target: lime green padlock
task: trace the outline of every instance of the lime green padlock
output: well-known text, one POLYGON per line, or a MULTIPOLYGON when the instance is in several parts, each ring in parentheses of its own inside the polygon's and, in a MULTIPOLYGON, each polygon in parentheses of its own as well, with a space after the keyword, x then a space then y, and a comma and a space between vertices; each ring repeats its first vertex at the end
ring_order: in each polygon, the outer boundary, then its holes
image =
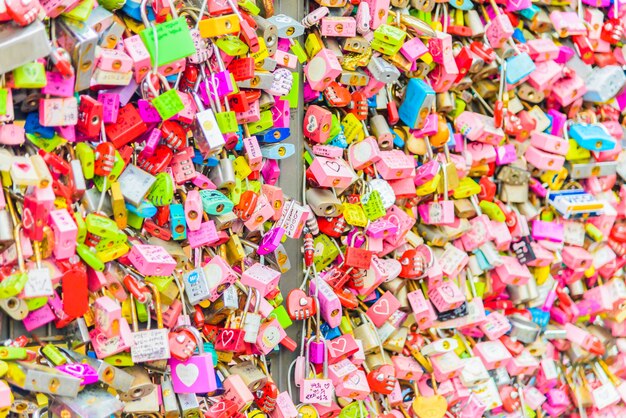
MULTIPOLYGON (((118 151, 116 149, 115 154, 115 159, 113 167, 111 171, 107 177, 106 186, 106 191, 110 188, 112 183, 116 181, 123 171, 125 167, 124 161, 118 151)), ((104 177, 102 176, 94 176, 93 180, 95 185, 98 190, 102 192, 105 186, 104 177)))
POLYGON ((147 196, 147 198, 150 202, 156 206, 167 206, 172 202, 174 193, 174 187, 173 183, 172 176, 167 173, 161 172, 156 175, 156 180, 154 183, 147 196))
POLYGON ((85 240, 87 235, 87 228, 85 220, 80 214, 76 213, 75 213, 74 217, 73 217, 77 226, 77 240, 76 238, 77 243, 84 243, 85 240))
POLYGON ((8 298, 16 296, 22 291, 25 285, 28 280, 28 274, 20 267, 20 271, 16 272, 5 279, 0 283, 0 298, 8 298))
POLYGON ((215 113, 216 120, 221 132, 224 133, 232 133, 238 131, 238 126, 235 113, 234 111, 226 111, 224 112, 219 112, 215 113))
POLYGON ((248 53, 249 49, 248 45, 243 42, 239 37, 231 35, 227 35, 221 37, 217 39, 216 44, 219 49, 223 51, 228 55, 233 56, 237 56, 244 55, 248 53))
POLYGON ((20 347, 2 346, 0 349, 0 360, 25 360, 27 357, 27 349, 20 347))
POLYGON ((387 214, 383 204, 382 199, 378 190, 374 190, 368 195, 367 199, 362 199, 362 204, 365 214, 370 221, 376 220, 387 214))
POLYGON ((118 237, 119 229, 116 223, 112 219, 91 213, 86 216, 86 223, 88 232, 103 238, 113 239, 118 237))
POLYGON ((285 329, 293 324, 293 322, 290 318, 284 306, 280 305, 273 310, 268 316, 268 318, 276 318, 280 325, 285 329))
POLYGON ((42 88, 46 86, 47 82, 46 74, 44 64, 37 62, 32 62, 17 68, 13 71, 14 83, 16 88, 42 88))
POLYGON ((195 46, 186 21, 186 17, 181 17, 159 24, 154 27, 151 26, 150 22, 144 21, 146 28, 140 32, 140 36, 146 47, 151 57, 153 63, 158 54, 158 59, 157 66, 162 66, 170 63, 190 56, 195 53, 195 46), (158 51, 155 41, 155 31, 157 35, 158 51))
POLYGON ((46 304, 48 300, 48 296, 44 296, 42 297, 38 297, 26 299, 24 299, 29 311, 34 311, 42 307, 46 304))
POLYGON ((168 90, 154 98, 151 102, 163 120, 167 120, 171 118, 177 114, 184 109, 184 105, 177 91, 169 89, 169 85, 165 83, 168 89, 168 90))
POLYGON ((88 180, 94 178, 94 172, 95 156, 93 148, 86 143, 82 142, 78 142, 74 147, 76 156, 80 162, 84 177, 88 180))
MULTIPOLYGON (((103 261, 98 258, 96 254, 91 251, 85 244, 79 243, 76 247, 76 251, 80 258, 91 267, 95 270, 100 271, 104 271, 105 266, 103 261)), ((1 282, 0 285, 1 286, 4 282, 1 282)))
POLYGON ((105 362, 114 366, 119 367, 127 367, 134 366, 134 362, 132 360, 130 352, 123 352, 104 358, 105 362))
POLYGON ((320 271, 325 268, 336 259, 339 254, 339 250, 336 246, 328 236, 322 234, 315 237, 314 242, 314 261, 316 269, 320 271))

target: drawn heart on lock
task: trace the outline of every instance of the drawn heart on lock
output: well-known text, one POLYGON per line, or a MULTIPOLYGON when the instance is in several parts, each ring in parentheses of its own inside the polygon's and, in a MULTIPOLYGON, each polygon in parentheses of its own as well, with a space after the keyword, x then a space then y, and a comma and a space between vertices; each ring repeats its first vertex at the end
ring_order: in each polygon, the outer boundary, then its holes
POLYGON ((191 387, 195 383, 199 376, 199 371, 198 367, 194 364, 178 364, 175 369, 177 378, 186 386, 191 387))
POLYGON ((389 315, 389 304, 387 299, 382 299, 384 300, 380 300, 380 302, 373 307, 373 312, 380 315, 389 315))
POLYGON ((222 401, 220 401, 212 406, 210 409, 211 412, 216 412, 214 413, 226 411, 225 410, 226 408, 226 402, 222 401))
POLYGON ((24 172, 26 172, 30 171, 31 167, 29 164, 23 163, 15 163, 14 166, 24 172))
POLYGON ((379 268, 387 277, 384 282, 388 282, 398 277, 401 272, 402 266, 398 260, 394 259, 379 259, 375 262, 379 265, 379 268))
POLYGON ((222 331, 221 336, 222 345, 226 347, 233 339, 235 334, 233 330, 226 330, 222 331))
POLYGON ((341 338, 340 339, 336 339, 330 342, 329 347, 333 352, 333 358, 335 355, 335 353, 341 354, 345 352, 347 343, 345 339, 341 338))
POLYGON ((340 164, 334 161, 326 161, 325 164, 326 166, 335 172, 339 172, 341 168, 340 164))

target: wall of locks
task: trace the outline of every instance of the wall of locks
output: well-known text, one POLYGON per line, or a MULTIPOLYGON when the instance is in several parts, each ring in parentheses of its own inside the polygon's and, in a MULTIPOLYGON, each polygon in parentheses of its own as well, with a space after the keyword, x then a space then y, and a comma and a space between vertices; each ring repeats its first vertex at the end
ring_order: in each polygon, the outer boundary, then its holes
POLYGON ((539 1, 323 0, 306 2, 261 0, 0 0, 0 310, 3 316, 0 352, 0 416, 273 418, 328 417, 443 418, 626 417, 626 287, 623 279, 626 262, 626 199, 622 112, 626 105, 624 39, 626 0, 539 1))

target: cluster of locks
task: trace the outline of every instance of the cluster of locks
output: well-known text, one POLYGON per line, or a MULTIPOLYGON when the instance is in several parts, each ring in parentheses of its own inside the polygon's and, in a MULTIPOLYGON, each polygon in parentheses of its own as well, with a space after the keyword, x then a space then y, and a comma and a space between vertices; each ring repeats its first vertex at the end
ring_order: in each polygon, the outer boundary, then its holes
POLYGON ((0 0, 0 308, 11 331, 0 346, 0 416, 74 417, 339 418, 620 417, 626 416, 626 186, 626 151, 622 152, 622 110, 626 105, 625 0, 540 1, 320 0, 308 3, 304 17, 275 14, 272 0, 77 0, 0 0), (288 256, 286 239, 302 240, 302 254, 288 256), (278 177, 288 164, 298 170, 278 177))

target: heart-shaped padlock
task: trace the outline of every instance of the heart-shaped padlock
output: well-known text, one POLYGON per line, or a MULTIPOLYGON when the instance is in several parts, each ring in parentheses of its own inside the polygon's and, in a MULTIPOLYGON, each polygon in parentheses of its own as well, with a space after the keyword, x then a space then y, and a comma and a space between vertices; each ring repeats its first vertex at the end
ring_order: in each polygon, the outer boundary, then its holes
POLYGON ((373 391, 386 395, 390 394, 393 390, 396 382, 395 371, 394 367, 389 364, 384 364, 374 367, 367 375, 367 380, 370 387, 373 391))
POLYGON ((309 296, 301 289, 292 289, 287 296, 287 312, 292 320, 304 320, 316 314, 317 310, 317 305, 315 299, 309 296))

